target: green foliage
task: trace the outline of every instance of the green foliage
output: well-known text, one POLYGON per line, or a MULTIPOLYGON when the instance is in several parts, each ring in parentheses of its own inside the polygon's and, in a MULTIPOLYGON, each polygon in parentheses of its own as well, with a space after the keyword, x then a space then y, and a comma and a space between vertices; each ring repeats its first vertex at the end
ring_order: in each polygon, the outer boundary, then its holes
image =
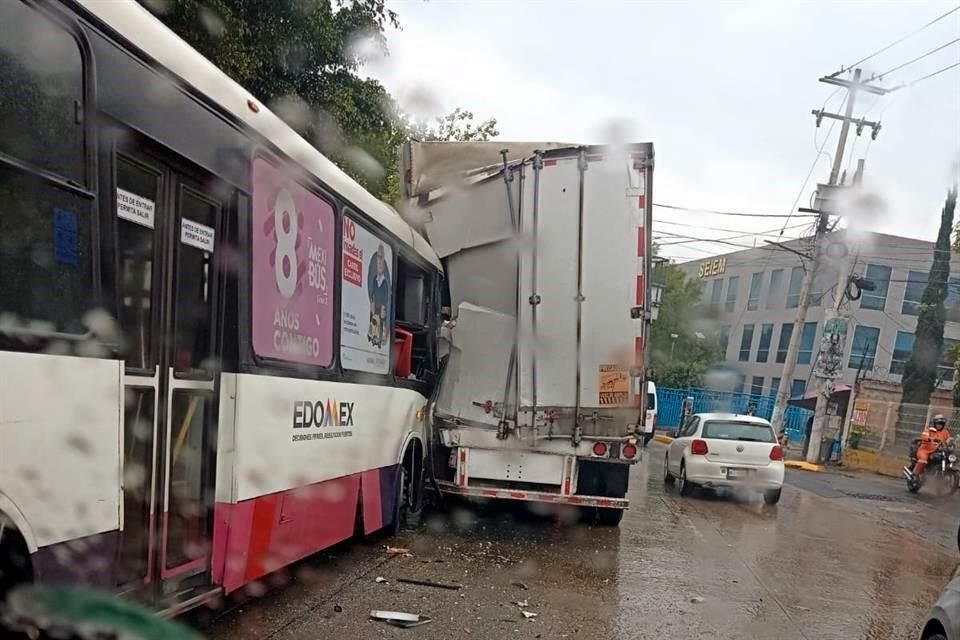
POLYGON ((662 264, 655 270, 654 281, 665 286, 657 320, 651 324, 651 359, 653 380, 662 387, 679 388, 702 385, 702 376, 708 367, 723 359, 719 341, 718 328, 714 315, 700 303, 701 293, 700 283, 685 276, 683 272, 674 265, 662 264))
POLYGON ((474 115, 471 111, 463 110, 458 107, 452 112, 444 117, 435 119, 435 123, 432 127, 421 121, 408 127, 409 135, 412 139, 427 141, 485 141, 498 136, 499 132, 496 127, 497 123, 496 118, 490 118, 478 124, 473 123, 474 115))
POLYGON ((902 403, 927 405, 936 385, 937 367, 943 345, 945 314, 944 302, 947 294, 947 285, 950 269, 951 247, 950 236, 953 229, 957 193, 955 188, 949 191, 941 216, 941 222, 927 284, 922 297, 915 335, 914 348, 904 370, 902 385, 902 403))
POLYGON ((275 112, 292 127, 372 193, 392 203, 398 200, 397 149, 408 138, 464 140, 485 139, 497 135, 495 119, 473 125, 473 113, 459 109, 438 120, 435 127, 413 123, 401 113, 395 101, 378 81, 357 75, 372 48, 377 55, 386 52, 385 26, 399 26, 398 15, 385 7, 384 0, 185 0, 139 0, 176 33, 275 112))

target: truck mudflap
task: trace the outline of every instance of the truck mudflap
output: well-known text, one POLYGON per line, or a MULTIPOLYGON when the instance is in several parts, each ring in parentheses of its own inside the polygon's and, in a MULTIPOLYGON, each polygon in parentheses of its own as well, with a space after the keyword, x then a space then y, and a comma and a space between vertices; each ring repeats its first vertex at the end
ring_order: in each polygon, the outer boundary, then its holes
POLYGON ((577 495, 564 495, 556 493, 526 490, 460 486, 452 482, 438 481, 439 488, 442 492, 462 496, 487 499, 502 499, 520 501, 560 504, 565 504, 573 506, 600 507, 604 508, 627 509, 629 505, 629 500, 625 498, 614 498, 597 496, 577 495))

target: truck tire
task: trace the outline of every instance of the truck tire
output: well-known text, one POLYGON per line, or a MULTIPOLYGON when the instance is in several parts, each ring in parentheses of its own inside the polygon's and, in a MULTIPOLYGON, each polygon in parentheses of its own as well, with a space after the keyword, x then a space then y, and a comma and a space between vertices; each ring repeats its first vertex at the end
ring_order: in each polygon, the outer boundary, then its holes
POLYGON ((624 514, 625 510, 612 508, 596 508, 596 519, 599 525, 614 527, 619 526, 624 514))

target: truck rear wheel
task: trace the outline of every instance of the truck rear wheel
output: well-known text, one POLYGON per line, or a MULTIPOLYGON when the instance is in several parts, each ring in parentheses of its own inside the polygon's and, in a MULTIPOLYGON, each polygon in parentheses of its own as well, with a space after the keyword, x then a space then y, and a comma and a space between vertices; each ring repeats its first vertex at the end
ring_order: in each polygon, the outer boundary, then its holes
MULTIPOLYGON (((628 489, 629 471, 629 466, 621 464, 586 460, 581 460, 579 464, 579 476, 577 494, 584 495, 621 499, 625 497, 628 489)), ((604 526, 618 526, 623 516, 623 509, 585 507, 582 512, 582 519, 587 522, 595 522, 604 526)))
POLYGON ((599 524, 603 526, 609 526, 614 527, 619 525, 623 517, 624 513, 624 509, 606 508, 596 508, 596 519, 599 524))

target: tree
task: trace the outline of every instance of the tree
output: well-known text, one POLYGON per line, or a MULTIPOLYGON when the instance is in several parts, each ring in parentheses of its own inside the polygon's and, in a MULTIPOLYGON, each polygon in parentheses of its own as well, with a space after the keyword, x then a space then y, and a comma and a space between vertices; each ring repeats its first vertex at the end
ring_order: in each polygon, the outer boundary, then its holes
POLYGON ((722 358, 718 330, 712 313, 700 303, 701 287, 698 282, 689 278, 676 266, 669 264, 660 264, 656 269, 654 277, 664 288, 657 319, 651 325, 651 362, 654 380, 659 386, 678 388, 701 385, 703 375, 707 368, 722 358))
MULTIPOLYGON (((177 34, 245 88, 372 193, 387 198, 399 193, 397 173, 397 150, 402 141, 410 137, 416 129, 379 81, 357 75, 372 47, 379 54, 386 53, 385 26, 399 26, 398 15, 385 7, 384 0, 139 0, 177 34)), ((437 136, 496 136, 495 121, 489 120, 474 127, 472 113, 458 109, 438 122, 437 136)))
POLYGON ((957 192, 955 187, 949 191, 941 216, 941 222, 927 283, 921 301, 913 350, 905 368, 902 383, 902 404, 927 405, 936 385, 937 369, 943 346, 943 336, 945 320, 945 303, 951 256, 951 233, 953 229, 957 192))
POLYGON ((470 111, 458 108, 444 117, 435 118, 435 126, 432 127, 421 121, 410 127, 409 135, 412 139, 430 141, 485 141, 498 136, 499 132, 496 127, 498 121, 494 118, 490 118, 476 125, 473 124, 474 114, 470 111))

